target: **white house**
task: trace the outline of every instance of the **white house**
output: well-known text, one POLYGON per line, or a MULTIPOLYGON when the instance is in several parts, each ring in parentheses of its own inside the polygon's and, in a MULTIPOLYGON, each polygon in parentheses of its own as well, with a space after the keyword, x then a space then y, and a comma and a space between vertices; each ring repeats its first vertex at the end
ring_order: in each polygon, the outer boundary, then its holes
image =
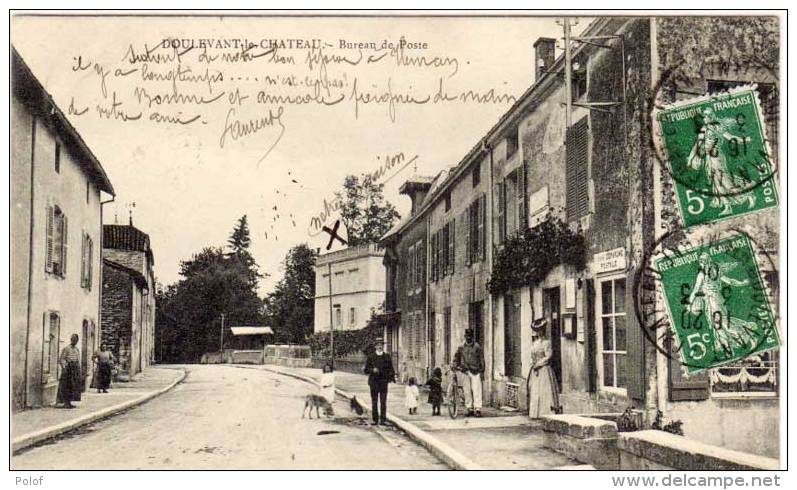
POLYGON ((385 299, 385 269, 383 264, 384 250, 375 244, 361 245, 318 256, 315 267, 316 287, 314 322, 314 332, 330 331, 330 313, 334 330, 355 330, 365 327, 371 315, 371 310, 381 308, 385 299))

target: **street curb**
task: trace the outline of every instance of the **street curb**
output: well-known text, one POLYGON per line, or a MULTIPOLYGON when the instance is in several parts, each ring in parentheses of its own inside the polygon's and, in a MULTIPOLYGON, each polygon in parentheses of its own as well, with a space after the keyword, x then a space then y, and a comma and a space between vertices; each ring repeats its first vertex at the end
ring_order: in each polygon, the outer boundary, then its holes
POLYGON ((12 454, 15 454, 23 449, 83 426, 111 416, 117 413, 142 404, 154 398, 167 392, 184 380, 187 375, 186 369, 180 369, 181 373, 174 381, 165 387, 158 390, 141 396, 132 400, 120 403, 66 422, 17 437, 12 440, 12 454))
MULTIPOLYGON (((437 458, 451 468, 457 470, 483 470, 483 468, 467 457, 452 447, 423 430, 412 423, 404 420, 388 412, 386 419, 405 432, 411 439, 425 448, 437 458)), ((262 364, 263 368, 258 368, 252 367, 248 369, 259 369, 291 377, 313 384, 317 385, 316 381, 311 378, 305 376, 268 367, 262 364)), ((356 395, 336 387, 336 393, 341 396, 349 400, 356 395)))

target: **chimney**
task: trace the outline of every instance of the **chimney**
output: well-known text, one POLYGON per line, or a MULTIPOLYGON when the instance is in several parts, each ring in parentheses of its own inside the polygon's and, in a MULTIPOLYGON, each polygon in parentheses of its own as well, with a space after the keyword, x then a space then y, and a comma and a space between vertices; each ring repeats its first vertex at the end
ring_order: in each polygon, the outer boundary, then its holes
POLYGON ((411 215, 415 215, 431 187, 433 178, 429 177, 413 176, 404 183, 399 189, 400 194, 408 195, 412 202, 411 215))
POLYGON ((553 38, 542 37, 537 39, 533 46, 535 53, 535 82, 540 80, 546 71, 550 70, 555 60, 555 52, 556 40, 553 38))

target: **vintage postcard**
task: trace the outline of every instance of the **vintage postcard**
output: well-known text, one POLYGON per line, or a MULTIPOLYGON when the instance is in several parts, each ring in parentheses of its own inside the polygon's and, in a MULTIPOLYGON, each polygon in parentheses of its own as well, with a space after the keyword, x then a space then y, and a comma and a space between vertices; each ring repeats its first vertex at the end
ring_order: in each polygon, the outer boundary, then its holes
MULTIPOLYGON (((11 11, 10 16, 10 468, 30 487, 44 470, 778 470, 786 467, 786 327, 781 269, 786 265, 785 61, 787 20, 785 12, 684 12, 298 11, 11 11)), ((731 483, 740 487, 765 485, 758 474, 731 483)))

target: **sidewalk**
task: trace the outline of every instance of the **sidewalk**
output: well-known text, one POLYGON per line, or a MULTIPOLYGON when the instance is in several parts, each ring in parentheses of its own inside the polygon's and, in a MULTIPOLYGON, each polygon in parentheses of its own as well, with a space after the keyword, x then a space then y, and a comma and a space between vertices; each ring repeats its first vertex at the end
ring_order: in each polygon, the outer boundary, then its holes
POLYGON ((181 369, 161 368, 151 367, 138 374, 129 382, 114 382, 108 393, 98 394, 95 389, 83 392, 81 402, 75 402, 76 409, 66 409, 51 407, 45 407, 13 413, 11 419, 12 441, 12 452, 16 452, 45 440, 143 403, 167 391, 184 379, 186 372, 181 369))
MULTIPOLYGON (((522 414, 502 411, 491 407, 483 408, 483 418, 460 417, 453 421, 443 407, 441 416, 432 416, 426 393, 422 391, 418 415, 409 415, 404 405, 404 385, 390 384, 388 399, 388 418, 415 439, 453 467, 464 469, 550 469, 576 466, 580 463, 542 446, 543 438, 539 423, 522 414)), ((356 397, 366 409, 370 410, 371 399, 366 376, 336 371, 336 388, 356 397)), ((281 366, 261 365, 256 368, 317 380, 320 376, 320 370, 311 368, 290 368, 281 366)))

